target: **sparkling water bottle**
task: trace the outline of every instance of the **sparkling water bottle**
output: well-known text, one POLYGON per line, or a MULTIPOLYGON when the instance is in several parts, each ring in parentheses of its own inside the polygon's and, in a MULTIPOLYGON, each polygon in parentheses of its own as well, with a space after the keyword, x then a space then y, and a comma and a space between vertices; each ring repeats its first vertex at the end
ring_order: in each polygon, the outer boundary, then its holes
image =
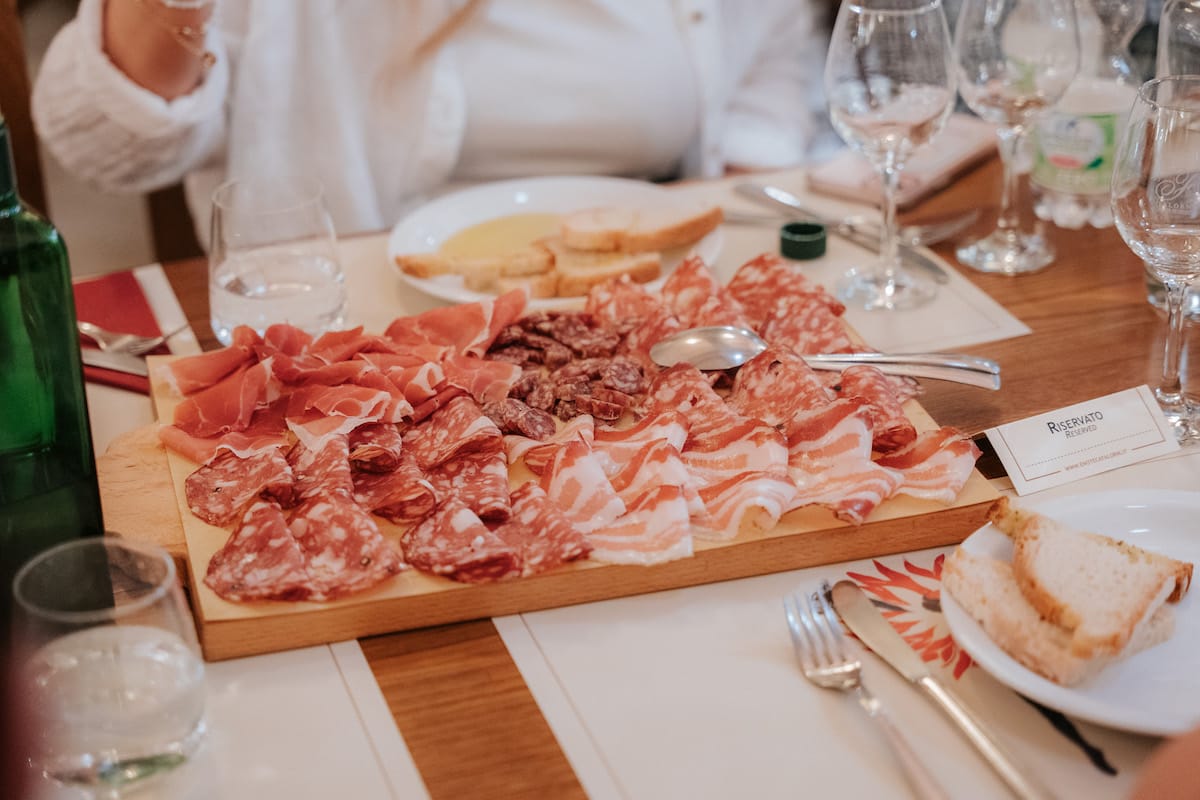
POLYGON ((67 252, 56 228, 19 200, 7 127, 0 114, 0 638, 0 653, 6 643, 10 612, 11 580, 20 566, 38 552, 68 539, 104 533, 82 372, 67 252))
POLYGON ((1111 226, 1110 181, 1116 140, 1141 82, 1133 69, 1128 49, 1129 41, 1142 23, 1147 0, 1075 0, 1081 50, 1080 72, 1060 101, 1040 119, 1035 129, 1034 165, 1031 176, 1036 215, 1061 227, 1075 229, 1088 225, 1099 228, 1111 226))

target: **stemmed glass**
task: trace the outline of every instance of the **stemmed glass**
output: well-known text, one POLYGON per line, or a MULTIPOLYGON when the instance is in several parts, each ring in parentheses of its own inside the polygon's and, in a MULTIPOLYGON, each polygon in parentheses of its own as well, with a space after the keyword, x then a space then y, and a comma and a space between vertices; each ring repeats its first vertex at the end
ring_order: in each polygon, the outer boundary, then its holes
POLYGON ((955 253, 961 263, 983 272, 1013 274, 1032 272, 1051 264, 1055 255, 1052 245, 1037 231, 1022 230, 1017 200, 1020 174, 1018 167, 1032 120, 1060 99, 1079 70, 1079 40, 1073 0, 964 0, 955 26, 954 47, 958 68, 959 91, 969 107, 985 120, 997 124, 998 143, 1004 174, 997 229, 980 239, 962 246, 955 253))
POLYGON ((900 262, 896 232, 896 195, 900 171, 911 153, 934 137, 944 126, 951 111, 955 95, 948 27, 940 0, 861 0, 841 4, 830 42, 824 80, 832 124, 844 141, 865 155, 881 175, 884 202, 880 259, 873 267, 850 270, 837 286, 837 296, 848 304, 869 310, 913 308, 933 299, 936 285, 905 270, 900 262))
POLYGON ((1149 81, 1139 90, 1116 150, 1112 180, 1112 204, 1116 227, 1129 248, 1149 266, 1166 287, 1168 327, 1161 382, 1154 393, 1182 444, 1200 441, 1200 418, 1181 388, 1180 368, 1185 296, 1189 285, 1200 275, 1200 76, 1172 76, 1149 81))

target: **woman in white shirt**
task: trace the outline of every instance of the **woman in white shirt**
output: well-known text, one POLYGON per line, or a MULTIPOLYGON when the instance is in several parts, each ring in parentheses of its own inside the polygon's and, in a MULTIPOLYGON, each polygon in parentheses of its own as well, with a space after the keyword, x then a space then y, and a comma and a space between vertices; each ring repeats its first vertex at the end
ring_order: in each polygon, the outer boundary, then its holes
POLYGON ((544 174, 609 174, 652 179, 717 175, 730 166, 752 169, 801 163, 817 126, 825 35, 818 0, 240 0, 217 5, 201 0, 82 0, 77 17, 59 33, 46 54, 34 88, 33 113, 42 141, 68 169, 109 190, 145 191, 184 179, 190 207, 203 237, 212 189, 227 176, 313 172, 323 181, 338 233, 382 229, 394 223, 415 199, 455 183, 544 174))

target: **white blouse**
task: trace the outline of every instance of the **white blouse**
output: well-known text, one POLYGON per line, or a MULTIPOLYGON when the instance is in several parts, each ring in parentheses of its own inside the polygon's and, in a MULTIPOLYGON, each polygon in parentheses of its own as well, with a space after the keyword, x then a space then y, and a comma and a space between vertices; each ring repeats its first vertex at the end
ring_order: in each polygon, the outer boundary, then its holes
POLYGON ((196 91, 169 102, 135 84, 109 62, 101 48, 102 0, 82 0, 77 17, 56 35, 39 70, 32 99, 34 120, 43 143, 68 169, 108 190, 145 191, 183 180, 201 241, 206 240, 211 191, 228 176, 303 171, 322 178, 338 234, 387 228, 417 201, 450 183, 550 173, 715 176, 728 164, 754 168, 801 163, 821 104, 820 79, 826 35, 815 27, 815 0, 490 0, 430 58, 413 58, 414 51, 464 0, 397 3, 374 0, 242 0, 220 4, 206 44, 218 60, 196 91))

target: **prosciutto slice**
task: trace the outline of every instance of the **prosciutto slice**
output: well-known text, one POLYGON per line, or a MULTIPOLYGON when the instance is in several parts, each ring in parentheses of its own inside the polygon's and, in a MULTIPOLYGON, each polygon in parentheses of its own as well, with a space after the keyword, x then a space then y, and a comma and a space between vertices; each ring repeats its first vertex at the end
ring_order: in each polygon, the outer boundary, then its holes
POLYGON ((177 405, 174 412, 173 423, 185 433, 198 437, 207 437, 247 428, 255 410, 269 401, 268 384, 271 377, 269 360, 252 364, 247 362, 217 382, 188 396, 177 405))
POLYGON ((406 559, 414 567, 422 571, 445 576, 461 582, 474 583, 498 580, 520 574, 522 570, 519 549, 496 535, 464 504, 452 498, 440 505, 434 513, 428 516, 401 540, 406 559))
POLYGON ((522 374, 522 368, 515 364, 483 359, 479 357, 451 355, 442 362, 445 384, 463 389, 481 404, 500 401, 506 398, 510 389, 522 374))
POLYGON ((903 478, 898 493, 948 504, 953 502, 969 478, 981 453, 976 444, 955 428, 943 427, 921 434, 907 446, 878 458, 876 463, 883 467, 899 470, 903 478))
POLYGON ((215 385, 231 374, 257 361, 256 348, 263 341, 254 330, 245 326, 239 326, 233 330, 231 345, 225 348, 172 360, 165 367, 165 375, 169 384, 181 395, 188 396, 215 385))
POLYGON ((523 290, 517 289, 494 298, 470 304, 439 307, 418 315, 398 318, 386 330, 385 335, 397 345, 405 346, 433 344, 452 347, 455 352, 483 357, 502 329, 517 319, 525 308, 527 296, 523 290))
POLYGON ((312 593, 309 575, 300 546, 289 530, 282 509, 275 501, 258 499, 246 508, 236 529, 209 561, 204 581, 217 595, 227 600, 240 602, 264 600, 296 601, 309 598, 312 593))

